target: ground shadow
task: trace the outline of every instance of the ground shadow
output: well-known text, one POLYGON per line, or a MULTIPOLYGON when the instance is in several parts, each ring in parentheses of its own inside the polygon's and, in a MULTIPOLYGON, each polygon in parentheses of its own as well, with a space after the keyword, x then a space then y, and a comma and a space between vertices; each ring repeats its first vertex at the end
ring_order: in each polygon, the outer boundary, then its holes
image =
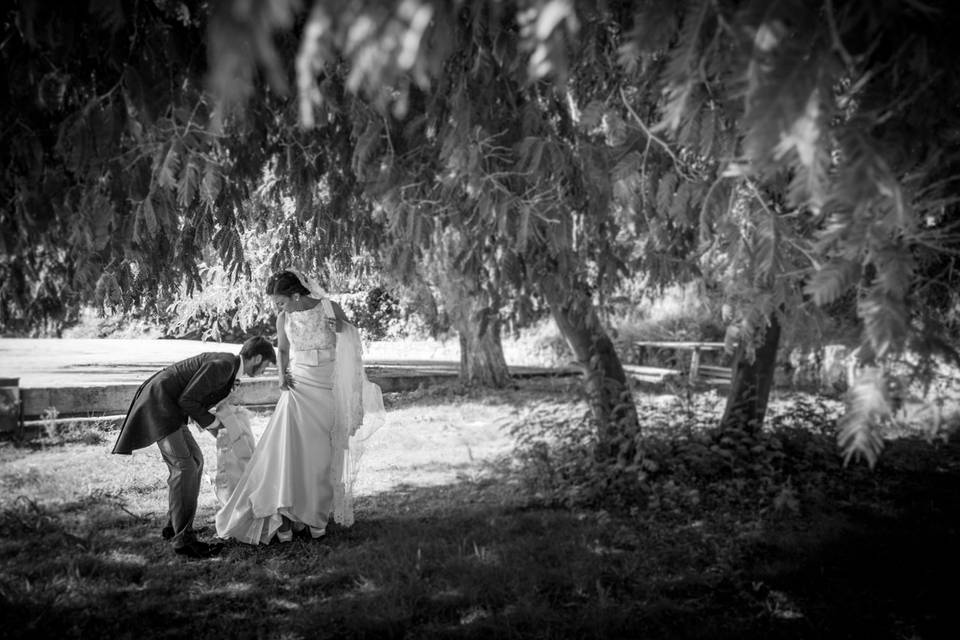
POLYGON ((903 439, 882 457, 880 468, 859 483, 851 483, 848 496, 821 505, 798 522, 768 525, 762 538, 743 549, 743 569, 755 583, 756 591, 775 612, 779 593, 789 593, 802 616, 787 626, 798 637, 947 638, 946 622, 954 608, 954 593, 942 586, 953 583, 960 566, 960 531, 954 522, 960 510, 960 469, 957 443, 942 446, 934 459, 917 460, 917 453, 931 450, 930 444, 918 439, 903 439))
POLYGON ((696 519, 650 513, 616 514, 597 509, 566 509, 541 502, 501 475, 429 487, 404 485, 359 500, 356 524, 350 528, 333 526, 326 538, 255 547, 232 544, 214 561, 190 561, 174 556, 159 535, 160 520, 131 517, 116 496, 100 496, 47 508, 20 502, 0 517, 0 612, 3 616, 2 637, 113 637, 162 638, 201 634, 213 637, 474 638, 701 638, 944 637, 938 625, 952 613, 951 592, 938 586, 950 583, 958 564, 957 530, 950 516, 958 510, 959 455, 955 447, 911 460, 911 451, 888 451, 880 470, 854 479, 792 516, 758 521, 755 529, 729 527, 741 514, 699 512, 696 519))

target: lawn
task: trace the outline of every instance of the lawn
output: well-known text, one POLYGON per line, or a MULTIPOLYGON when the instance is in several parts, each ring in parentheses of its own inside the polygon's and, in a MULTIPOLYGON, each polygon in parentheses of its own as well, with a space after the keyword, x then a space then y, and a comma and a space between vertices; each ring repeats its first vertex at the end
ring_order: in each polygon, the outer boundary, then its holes
MULTIPOLYGON (((390 419, 365 456, 355 527, 333 529, 325 539, 253 548, 232 543, 213 561, 189 561, 174 555, 159 535, 166 507, 165 468, 154 448, 127 457, 109 456, 117 425, 47 434, 28 443, 3 442, 0 448, 0 637, 221 638, 820 638, 827 637, 944 638, 954 599, 949 585, 957 574, 960 447, 954 442, 928 442, 908 436, 890 442, 876 470, 841 466, 830 431, 818 423, 825 401, 789 395, 774 403, 770 432, 757 442, 722 440, 705 430, 723 404, 714 391, 681 401, 663 390, 647 389, 637 395, 649 446, 658 452, 641 495, 606 503, 563 489, 564 470, 550 454, 515 456, 517 439, 557 442, 586 409, 570 379, 527 380, 504 392, 463 391, 452 385, 387 397, 390 419)), ((217 505, 210 486, 203 487, 198 523, 209 527, 217 505)), ((213 438, 199 436, 209 468, 214 460, 213 438)), ((267 416, 258 415, 254 431, 262 430, 267 416)))

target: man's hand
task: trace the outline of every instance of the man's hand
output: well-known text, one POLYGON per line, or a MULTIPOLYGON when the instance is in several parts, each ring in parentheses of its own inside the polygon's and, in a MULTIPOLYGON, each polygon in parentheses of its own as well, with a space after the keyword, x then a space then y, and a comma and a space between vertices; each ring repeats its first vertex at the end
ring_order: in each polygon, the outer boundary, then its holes
POLYGON ((219 418, 215 418, 215 419, 211 424, 203 428, 210 433, 215 437, 217 436, 221 428, 223 428, 223 425, 219 418))

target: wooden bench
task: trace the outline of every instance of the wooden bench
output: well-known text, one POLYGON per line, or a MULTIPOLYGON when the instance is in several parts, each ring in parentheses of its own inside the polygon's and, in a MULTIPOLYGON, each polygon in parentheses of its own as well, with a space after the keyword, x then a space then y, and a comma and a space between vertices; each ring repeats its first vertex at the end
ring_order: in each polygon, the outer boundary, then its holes
POLYGON ((730 384, 732 377, 732 369, 728 367, 709 365, 699 365, 699 373, 700 379, 705 382, 713 383, 730 384))
MULTIPOLYGON (((731 379, 731 369, 727 367, 700 364, 702 351, 723 351, 726 346, 721 342, 692 342, 670 341, 635 341, 630 344, 633 353, 635 362, 639 365, 644 358, 644 352, 648 349, 654 349, 690 352, 689 379, 691 383, 701 381, 717 383, 729 383, 731 379)), ((669 370, 675 373, 680 373, 675 370, 669 370)))
POLYGON ((622 364, 624 372, 632 378, 643 382, 654 383, 661 383, 672 377, 678 377, 682 374, 680 370, 669 368, 627 364, 622 364))

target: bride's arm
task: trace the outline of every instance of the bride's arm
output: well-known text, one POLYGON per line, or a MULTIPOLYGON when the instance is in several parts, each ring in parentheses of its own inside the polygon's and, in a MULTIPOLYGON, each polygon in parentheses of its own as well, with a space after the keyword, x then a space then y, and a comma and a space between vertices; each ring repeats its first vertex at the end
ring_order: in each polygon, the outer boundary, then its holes
POLYGON ((279 385, 282 390, 286 390, 293 387, 293 383, 292 376, 289 371, 289 364, 290 358, 289 354, 290 346, 289 341, 286 335, 284 326, 285 322, 285 312, 280 312, 277 317, 278 355, 278 369, 279 385))

